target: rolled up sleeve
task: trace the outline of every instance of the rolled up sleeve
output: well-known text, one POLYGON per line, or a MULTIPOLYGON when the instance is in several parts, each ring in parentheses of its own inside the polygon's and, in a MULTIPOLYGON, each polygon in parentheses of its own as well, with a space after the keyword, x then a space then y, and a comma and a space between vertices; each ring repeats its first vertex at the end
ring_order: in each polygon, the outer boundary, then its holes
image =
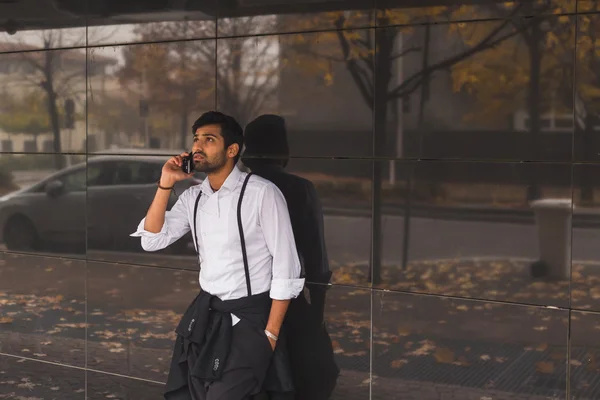
POLYGON ((275 300, 288 300, 298 297, 304 286, 304 279, 300 278, 301 268, 286 201, 280 190, 274 184, 264 186, 260 203, 261 208, 259 213, 261 225, 266 244, 272 256, 272 279, 270 293, 270 297, 275 300))
POLYGON ((156 233, 150 232, 144 229, 145 222, 146 218, 143 218, 139 224, 136 231, 129 236, 141 238, 141 245, 144 250, 149 252, 156 251, 166 248, 190 231, 188 215, 188 203, 190 195, 189 189, 182 193, 177 201, 173 206, 171 210, 165 213, 165 220, 160 232, 156 233))

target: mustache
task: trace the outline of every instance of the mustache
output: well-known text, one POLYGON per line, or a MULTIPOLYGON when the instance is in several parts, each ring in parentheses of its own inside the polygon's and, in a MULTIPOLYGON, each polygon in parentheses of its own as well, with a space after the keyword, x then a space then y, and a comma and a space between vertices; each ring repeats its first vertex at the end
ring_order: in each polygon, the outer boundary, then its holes
POLYGON ((197 152, 193 152, 191 156, 193 157, 197 154, 202 156, 206 158, 207 157, 204 153, 200 151, 195 151, 197 152))

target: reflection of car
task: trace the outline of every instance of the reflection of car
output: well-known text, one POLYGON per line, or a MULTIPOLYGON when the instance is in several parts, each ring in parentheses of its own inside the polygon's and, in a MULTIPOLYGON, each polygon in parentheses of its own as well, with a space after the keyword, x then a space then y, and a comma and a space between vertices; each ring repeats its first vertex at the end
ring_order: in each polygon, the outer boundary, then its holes
MULTIPOLYGON (((129 237, 145 214, 153 200, 166 156, 146 156, 100 155, 89 157, 87 162, 61 170, 31 186, 0 197, 0 242, 4 242, 9 250, 29 250, 66 247, 71 251, 83 251, 86 247, 87 237, 87 248, 109 250, 140 248, 139 239, 129 237)), ((174 192, 178 195, 190 186, 202 182, 205 174, 199 174, 193 178, 177 183, 174 192)), ((187 240, 182 239, 179 247, 174 245, 173 251, 182 250, 188 246, 187 240)), ((169 209, 177 199, 173 194, 169 204, 169 209)))

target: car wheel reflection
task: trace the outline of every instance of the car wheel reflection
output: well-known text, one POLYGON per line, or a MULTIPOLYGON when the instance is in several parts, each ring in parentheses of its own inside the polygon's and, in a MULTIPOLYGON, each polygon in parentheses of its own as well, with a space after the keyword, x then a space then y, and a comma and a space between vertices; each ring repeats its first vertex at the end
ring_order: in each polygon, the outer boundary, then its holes
POLYGON ((38 233, 33 224, 27 217, 20 215, 15 215, 8 220, 5 226, 4 232, 4 236, 6 239, 6 245, 9 250, 20 251, 32 251, 39 250, 40 244, 38 233))

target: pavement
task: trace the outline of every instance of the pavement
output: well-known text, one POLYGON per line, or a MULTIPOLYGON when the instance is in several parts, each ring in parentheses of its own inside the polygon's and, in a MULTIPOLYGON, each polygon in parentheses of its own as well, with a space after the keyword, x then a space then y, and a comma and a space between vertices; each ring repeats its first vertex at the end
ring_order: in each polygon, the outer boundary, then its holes
MULTIPOLYGON (((2 357, 0 361, 0 384, 2 388, 0 399, 33 400, 47 399, 74 400, 92 399, 139 400, 153 400, 162 398, 163 383, 159 382, 130 379, 93 371, 86 372, 63 367, 56 367, 23 359, 2 357)), ((368 399, 381 400, 399 399, 407 400, 537 400, 560 399, 565 397, 536 395, 523 396, 492 390, 472 389, 450 385, 426 383, 415 381, 383 378, 375 376, 372 380, 367 377, 368 375, 347 370, 342 370, 336 390, 330 400, 364 400, 368 399), (368 395, 372 390, 372 396, 368 395)))
MULTIPOLYGON (((326 322, 333 342, 336 359, 343 372, 333 399, 368 399, 370 391, 374 399, 564 399, 566 394, 566 375, 572 375, 571 398, 584 399, 600 398, 600 373, 597 334, 600 318, 597 314, 544 306, 530 308, 515 304, 430 296, 418 296, 405 292, 375 291, 358 287, 362 274, 361 268, 343 269, 334 272, 349 281, 332 287, 328 295, 326 322), (568 331, 572 339, 570 353, 567 344, 568 331)), ((52 258, 37 258, 4 253, 0 265, 0 353, 0 398, 83 399, 80 390, 85 389, 84 368, 88 368, 88 398, 157 399, 165 379, 173 341, 173 328, 197 290, 197 272, 52 258)), ((528 280, 523 262, 479 260, 450 265, 444 262, 414 264, 406 271, 387 269, 386 282, 408 286, 403 289, 496 299, 546 303, 549 299, 560 304, 570 297, 564 283, 528 280)), ((575 271, 579 291, 571 301, 597 309, 597 283, 582 266, 575 271)))

